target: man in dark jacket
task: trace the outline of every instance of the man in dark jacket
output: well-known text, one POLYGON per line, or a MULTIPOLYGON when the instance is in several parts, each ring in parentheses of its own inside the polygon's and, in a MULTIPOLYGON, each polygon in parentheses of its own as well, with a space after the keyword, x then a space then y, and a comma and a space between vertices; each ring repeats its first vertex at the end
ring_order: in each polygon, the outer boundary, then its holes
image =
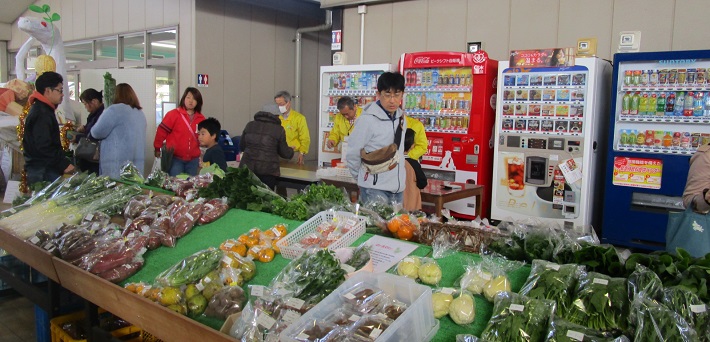
POLYGON ((280 162, 279 157, 286 159, 291 159, 294 154, 294 150, 287 145, 285 131, 278 116, 279 110, 275 105, 268 105, 254 115, 254 121, 249 122, 246 126, 240 139, 239 148, 243 153, 240 163, 240 167, 247 167, 265 184, 272 189, 276 186, 278 176, 280 176, 280 162))
POLYGON ((27 176, 27 184, 30 185, 40 181, 53 181, 64 173, 72 173, 75 169, 66 156, 61 144, 59 126, 55 114, 56 107, 63 101, 63 79, 60 74, 48 71, 39 76, 35 83, 36 89, 29 99, 31 106, 25 121, 25 130, 22 143, 24 148, 25 168, 27 176))

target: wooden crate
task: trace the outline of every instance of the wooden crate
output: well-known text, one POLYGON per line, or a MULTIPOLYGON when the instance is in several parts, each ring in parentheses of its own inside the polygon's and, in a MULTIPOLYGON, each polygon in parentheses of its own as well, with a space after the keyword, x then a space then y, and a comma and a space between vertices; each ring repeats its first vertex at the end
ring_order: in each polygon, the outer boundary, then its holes
POLYGON ((426 222, 420 224, 420 229, 419 242, 427 245, 431 245, 436 236, 443 232, 453 235, 457 241, 462 241, 461 250, 466 252, 475 253, 480 253, 482 247, 489 243, 496 237, 505 235, 494 229, 477 228, 472 226, 462 225, 445 224, 434 222, 426 222))

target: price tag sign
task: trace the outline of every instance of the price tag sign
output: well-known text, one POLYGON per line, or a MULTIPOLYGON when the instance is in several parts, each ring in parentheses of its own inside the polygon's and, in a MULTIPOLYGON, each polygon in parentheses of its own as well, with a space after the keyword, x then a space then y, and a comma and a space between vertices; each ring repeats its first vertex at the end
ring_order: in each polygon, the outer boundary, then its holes
POLYGON ((352 273, 356 271, 357 270, 353 267, 349 265, 345 264, 341 264, 341 268, 347 272, 345 273, 352 273))
POLYGON ((556 270, 554 271, 559 271, 560 267, 560 265, 556 264, 547 264, 546 268, 549 269, 556 270))
POLYGON ((294 297, 287 299, 286 305, 296 309, 299 310, 302 308, 305 303, 305 301, 301 299, 294 297))
POLYGON ((297 321, 301 316, 301 314, 292 310, 287 310, 283 317, 283 321, 290 325, 297 321))
POLYGON ((276 322, 276 320, 264 313, 262 313, 258 316, 256 321, 258 325, 260 325, 266 329, 271 329, 276 322))
POLYGON ((585 336, 583 333, 571 330, 568 330, 566 336, 576 341, 583 341, 585 336))
POLYGON ((376 339, 380 336, 383 331, 383 330, 376 328, 374 328, 370 334, 369 337, 375 339, 376 339))
POLYGON ((343 296, 346 298, 350 300, 354 299, 356 297, 351 293, 347 293, 343 296))
POLYGON ((693 313, 702 313, 706 312, 706 305, 704 304, 700 304, 702 305, 690 305, 690 308, 693 313))
POLYGON ((260 297, 263 296, 264 292, 264 286, 256 285, 252 286, 251 287, 251 295, 256 297, 260 297))
POLYGON ((595 278, 593 281, 594 284, 608 285, 608 280, 605 279, 595 278))
POLYGON ((445 287, 441 289, 441 293, 448 294, 453 294, 455 291, 455 289, 451 288, 445 287))
POLYGON ((509 308, 510 308, 511 311, 518 311, 522 312, 524 310, 524 306, 519 304, 511 304, 509 308))

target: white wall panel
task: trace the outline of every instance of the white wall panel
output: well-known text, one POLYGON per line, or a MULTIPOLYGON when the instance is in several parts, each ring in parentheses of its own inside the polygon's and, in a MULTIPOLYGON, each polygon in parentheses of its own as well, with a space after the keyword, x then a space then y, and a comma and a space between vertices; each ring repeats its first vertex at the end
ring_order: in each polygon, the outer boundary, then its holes
POLYGON ((113 6, 114 0, 99 0, 99 12, 97 18, 99 24, 97 34, 91 36, 105 36, 115 33, 113 24, 114 20, 113 14, 113 6))
POLYGON ((365 19, 365 33, 364 64, 383 63, 382 56, 389 56, 389 61, 396 60, 399 56, 393 52, 393 26, 400 24, 393 21, 393 4, 380 4, 376 5, 368 6, 368 13, 365 19), (372 11, 369 9, 377 9, 372 11))
POLYGON ((87 33, 86 26, 86 21, 82 19, 87 17, 86 13, 87 11, 87 0, 72 0, 72 8, 73 6, 72 14, 74 19, 72 23, 73 29, 72 33, 74 37, 86 37, 87 33))
MULTIPOLYGON (((52 12, 58 12, 61 16, 61 26, 60 30, 62 37, 64 41, 68 41, 75 40, 77 36, 74 33, 74 25, 79 23, 75 23, 75 17, 73 0, 66 0, 61 2, 61 12, 56 9, 52 8, 52 12)), ((81 19, 77 17, 77 19, 81 19)))
POLYGON ((130 14, 129 9, 129 4, 124 0, 113 0, 113 13, 109 14, 113 16, 113 30, 110 32, 114 33, 129 32, 129 18, 130 14))
POLYGON ((510 50, 541 48, 552 48, 557 46, 558 19, 559 9, 559 0, 538 0, 534 1, 524 0, 512 0, 511 3, 510 50))
POLYGON ((178 24, 180 21, 180 11, 183 6, 183 1, 175 0, 165 0, 162 7, 164 25, 169 26, 178 24))
POLYGON ((483 43, 483 49, 488 53, 490 58, 498 60, 507 60, 509 55, 510 27, 510 0, 469 0, 467 20, 468 21, 467 30, 466 42, 475 42, 479 41, 483 43))
MULTIPOLYGON (((207 116, 216 117, 219 121, 223 120, 223 109, 221 103, 225 93, 225 75, 223 71, 224 64, 228 61, 224 58, 224 44, 217 44, 214 42, 224 42, 225 38, 225 24, 224 13, 225 1, 209 1, 201 2, 199 9, 195 14, 195 21, 201 24, 195 26, 195 36, 200 38, 195 40, 194 50, 201 52, 196 54, 195 63, 195 74, 204 74, 208 75, 208 87, 199 88, 203 98, 203 103, 202 112, 207 116)), ((184 91, 186 84, 180 91, 184 91)))
POLYGON ((428 9, 427 21, 426 25, 427 29, 427 49, 433 51, 459 51, 464 52, 466 48, 467 12, 468 0, 429 0, 428 9))
POLYGON ((223 116, 222 127, 234 136, 241 134, 246 124, 253 116, 262 101, 254 101, 250 99, 251 83, 246 81, 251 78, 251 65, 253 61, 250 51, 251 21, 251 6, 234 1, 228 1, 225 8, 224 47, 224 57, 225 61, 223 71, 225 75, 225 95, 222 100, 223 116))
MULTIPOLYGON (((674 13, 672 43, 671 50, 687 50, 710 49, 710 41, 707 34, 710 30, 710 20, 708 20, 708 13, 710 13, 710 1, 706 0, 676 0, 674 13)), ((642 44, 646 38, 642 35, 642 44)))
POLYGON ((671 41, 673 33, 673 14, 675 1, 663 0, 616 0, 614 4, 614 8, 611 43, 610 48, 613 54, 617 51, 619 40, 619 32, 624 31, 642 31, 641 38, 640 51, 666 51, 671 49, 671 41))
MULTIPOLYGON (((361 19, 361 15, 357 14, 357 7, 352 7, 343 9, 342 46, 342 51, 347 54, 347 64, 359 64, 360 46, 361 19)), ((365 25, 368 24, 366 16, 365 18, 365 25)))
POLYGON ((611 30, 614 4, 614 0, 597 0, 593 1, 575 0, 560 0, 560 8, 558 38, 557 46, 562 47, 575 47, 579 38, 597 38, 597 56, 608 59, 613 58, 613 54, 610 48, 612 39, 612 34, 611 30))
MULTIPOLYGON (((164 0, 145 0, 145 28, 156 28, 160 27, 169 26, 164 24, 164 0)), ((174 3, 172 1, 168 1, 168 6, 174 6, 174 3)))
POLYGON ((128 22, 128 31, 137 31, 142 30, 146 28, 146 16, 149 15, 146 11, 146 0, 130 0, 126 3, 129 11, 128 22))
POLYGON ((101 1, 87 1, 85 8, 85 32, 84 37, 95 37, 99 35, 100 26, 104 24, 102 21, 99 25, 100 5, 101 1))
MULTIPOLYGON (((417 0, 413 1, 399 2, 393 4, 393 14, 392 21, 395 23, 392 28, 392 56, 382 55, 379 59, 373 58, 368 62, 369 64, 384 63, 389 63, 396 65, 402 53, 409 52, 426 51, 429 42, 428 33, 429 22, 426 16, 421 14, 426 12, 431 2, 430 0, 417 0)), ((375 39, 378 37, 366 37, 366 46, 370 39, 375 39)), ((366 22, 372 21, 371 17, 366 17, 366 22)))

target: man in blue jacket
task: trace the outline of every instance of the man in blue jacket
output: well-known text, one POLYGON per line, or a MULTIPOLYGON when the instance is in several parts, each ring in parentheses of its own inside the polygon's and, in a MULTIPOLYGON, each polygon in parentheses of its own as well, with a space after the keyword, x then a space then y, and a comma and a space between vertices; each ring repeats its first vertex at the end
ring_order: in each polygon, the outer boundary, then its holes
POLYGON ((55 114, 56 107, 63 101, 63 79, 61 75, 55 72, 46 71, 36 79, 35 85, 36 89, 29 99, 31 106, 25 121, 25 130, 22 143, 24 148, 25 168, 27 176, 27 184, 30 185, 40 181, 52 182, 64 173, 74 173, 74 167, 66 156, 61 144, 59 126, 55 114))
POLYGON ((405 84, 404 78, 400 73, 385 72, 379 77, 377 87, 379 100, 369 104, 364 107, 361 115, 357 120, 349 139, 346 156, 347 165, 351 174, 355 178, 360 189, 360 201, 366 203, 381 198, 389 202, 402 202, 406 181, 404 153, 404 134, 407 128, 403 113, 400 106, 404 94, 405 84))

